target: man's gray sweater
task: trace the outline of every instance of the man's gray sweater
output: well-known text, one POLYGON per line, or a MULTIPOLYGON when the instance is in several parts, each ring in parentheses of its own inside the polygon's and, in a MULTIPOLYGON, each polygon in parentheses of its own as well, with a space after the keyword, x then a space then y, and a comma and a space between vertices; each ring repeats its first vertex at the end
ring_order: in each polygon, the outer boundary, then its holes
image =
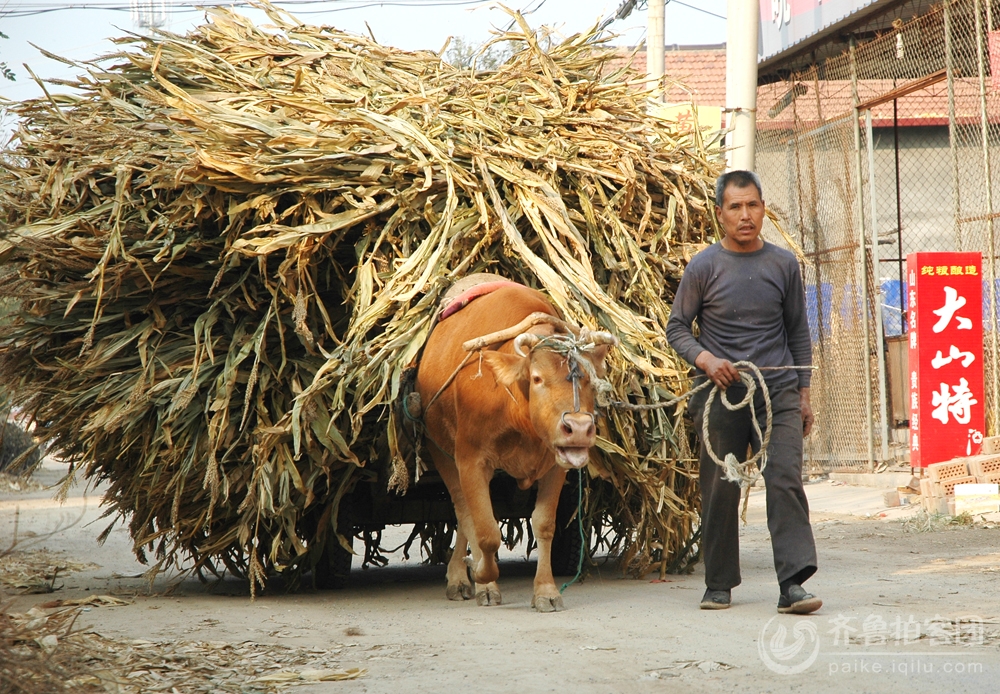
MULTIPOLYGON (((790 252, 765 242, 762 250, 746 253, 730 252, 717 243, 696 254, 686 268, 676 295, 666 330, 667 341, 689 363, 694 364, 697 355, 704 350, 732 362, 744 360, 762 366, 812 365, 811 345, 802 279, 796 257, 790 252), (699 338, 694 338, 692 324, 696 318, 700 331, 699 338)), ((797 379, 799 387, 809 387, 811 374, 809 370, 764 372, 769 386, 794 385, 797 379)))

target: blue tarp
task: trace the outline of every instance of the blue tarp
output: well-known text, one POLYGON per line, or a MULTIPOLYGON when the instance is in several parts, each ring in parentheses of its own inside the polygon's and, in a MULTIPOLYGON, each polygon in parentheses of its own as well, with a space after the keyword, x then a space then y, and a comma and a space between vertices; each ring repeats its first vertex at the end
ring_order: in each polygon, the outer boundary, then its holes
POLYGON ((908 307, 908 297, 906 293, 906 284, 902 283, 902 309, 900 308, 901 284, 898 280, 881 280, 881 296, 883 331, 886 337, 900 336, 904 333, 905 312, 908 307))
POLYGON ((809 323, 810 335, 813 342, 817 342, 819 338, 819 324, 820 298, 822 302, 822 325, 824 334, 829 335, 831 328, 830 320, 832 299, 832 285, 824 282, 821 286, 822 290, 819 294, 817 285, 809 285, 805 286, 807 318, 809 323))
MULTIPOLYGON (((835 295, 834 287, 829 283, 822 283, 820 292, 816 285, 805 286, 807 313, 811 337, 814 342, 819 339, 820 302, 822 305, 822 326, 824 335, 829 335, 831 330, 830 321, 832 306, 837 304, 843 327, 850 329, 861 314, 861 298, 854 285, 850 284, 838 289, 835 295)), ((891 279, 887 279, 880 282, 883 331, 886 338, 905 334, 905 312, 908 308, 907 284, 891 279), (902 311, 900 307, 900 299, 902 293, 902 311)), ((982 307, 984 330, 989 332, 994 324, 1000 323, 1000 299, 995 310, 995 315, 991 321, 990 310, 991 300, 988 280, 983 280, 983 290, 982 307)), ((997 296, 1000 297, 1000 279, 996 279, 997 296)))

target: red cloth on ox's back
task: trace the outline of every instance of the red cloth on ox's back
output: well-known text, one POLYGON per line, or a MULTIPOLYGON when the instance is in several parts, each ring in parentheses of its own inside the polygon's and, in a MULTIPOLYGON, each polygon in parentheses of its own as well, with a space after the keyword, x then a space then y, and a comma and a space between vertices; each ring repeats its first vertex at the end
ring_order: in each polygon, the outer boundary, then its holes
POLYGON ((475 285, 452 299, 441 311, 438 321, 444 320, 466 306, 475 299, 490 293, 505 286, 517 286, 518 283, 507 280, 498 280, 475 285))

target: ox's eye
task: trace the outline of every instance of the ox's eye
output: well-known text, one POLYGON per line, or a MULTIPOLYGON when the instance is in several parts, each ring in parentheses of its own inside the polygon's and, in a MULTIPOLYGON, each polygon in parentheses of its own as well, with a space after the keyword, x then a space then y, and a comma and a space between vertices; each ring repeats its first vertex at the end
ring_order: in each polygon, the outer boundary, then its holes
POLYGON ((538 374, 532 374, 531 380, 534 385, 541 385, 543 382, 543 378, 538 374))

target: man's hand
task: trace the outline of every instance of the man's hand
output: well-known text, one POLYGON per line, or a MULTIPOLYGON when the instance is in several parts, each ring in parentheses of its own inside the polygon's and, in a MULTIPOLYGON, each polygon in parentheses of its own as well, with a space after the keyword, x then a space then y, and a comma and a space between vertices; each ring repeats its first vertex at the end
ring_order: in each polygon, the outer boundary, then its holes
POLYGON ((740 374, 736 368, 730 361, 718 358, 713 355, 709 351, 705 350, 698 354, 695 360, 695 366, 704 371, 712 382, 721 389, 724 390, 730 385, 740 381, 740 374))
POLYGON ((808 436, 811 431, 814 420, 814 416, 812 411, 810 399, 810 388, 800 388, 800 405, 803 424, 803 436, 808 436))

